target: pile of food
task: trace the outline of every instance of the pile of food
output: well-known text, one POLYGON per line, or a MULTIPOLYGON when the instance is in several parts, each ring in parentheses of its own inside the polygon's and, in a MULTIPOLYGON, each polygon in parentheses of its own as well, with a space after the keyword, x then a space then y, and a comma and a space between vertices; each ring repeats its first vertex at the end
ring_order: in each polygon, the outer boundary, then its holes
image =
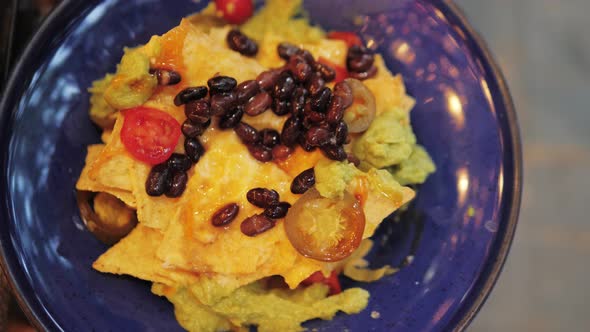
POLYGON ((153 282, 152 292, 173 302, 178 322, 189 331, 242 330, 253 324, 261 331, 300 331, 302 323, 313 318, 332 319, 337 312, 358 313, 368 305, 369 292, 360 288, 340 289, 339 276, 363 282, 375 281, 396 270, 389 266, 371 270, 363 257, 372 248, 370 238, 383 219, 412 199, 415 192, 405 185, 422 183, 435 168, 426 151, 417 144, 408 117, 415 101, 406 94, 402 78, 391 74, 380 55, 365 47, 357 35, 347 32, 326 32, 308 23, 298 1, 273 0, 246 21, 253 9, 250 1, 237 1, 239 9, 212 4, 200 13, 187 18, 163 36, 153 36, 147 44, 126 50, 117 70, 92 85, 90 117, 102 130, 102 143, 89 146, 85 166, 76 185, 80 209, 89 229, 101 240, 114 245, 94 262, 93 267, 100 272, 128 275, 153 282))

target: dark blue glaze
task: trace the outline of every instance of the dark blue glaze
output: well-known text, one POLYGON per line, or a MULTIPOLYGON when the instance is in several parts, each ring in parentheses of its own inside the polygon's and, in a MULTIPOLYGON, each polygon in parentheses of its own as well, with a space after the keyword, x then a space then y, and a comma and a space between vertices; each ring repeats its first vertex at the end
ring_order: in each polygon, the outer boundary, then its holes
MULTIPOLYGON (((368 308, 356 316, 339 315, 332 322, 314 321, 305 325, 327 331, 410 331, 463 329, 484 301, 499 273, 509 247, 516 223, 520 196, 521 158, 516 120, 505 84, 487 52, 455 8, 443 1, 324 1, 306 1, 311 18, 325 29, 356 30, 383 54, 390 69, 403 75, 409 92, 417 101, 412 120, 418 139, 433 156, 439 170, 419 189, 418 196, 404 218, 418 223, 385 223, 376 235, 378 245, 371 255, 373 264, 399 264, 408 253, 418 225, 424 227, 413 261, 398 273, 372 284, 360 284, 372 293, 368 308), (360 27, 351 24, 356 14, 364 18, 360 27), (379 312, 380 319, 371 318, 371 311, 379 312)), ((73 188, 84 162, 85 146, 98 141, 98 134, 88 118, 88 88, 92 81, 115 69, 123 48, 147 42, 151 35, 163 33, 179 23, 180 18, 204 6, 188 0, 161 1, 145 0, 66 1, 41 29, 17 67, 1 105, 2 160, 0 234, 3 262, 26 310, 40 328, 53 331, 181 331, 173 316, 172 305, 150 293, 148 283, 131 278, 100 274, 91 269, 91 263, 107 248, 85 230, 78 213, 73 188)), ((360 285, 344 280, 345 285, 360 285)))

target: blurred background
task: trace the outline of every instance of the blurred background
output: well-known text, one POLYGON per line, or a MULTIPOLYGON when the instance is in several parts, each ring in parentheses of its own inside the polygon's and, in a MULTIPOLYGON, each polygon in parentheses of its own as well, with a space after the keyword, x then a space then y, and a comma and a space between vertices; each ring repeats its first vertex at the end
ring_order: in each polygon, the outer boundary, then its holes
MULTIPOLYGON (((586 214, 590 183, 587 171, 590 165, 590 105, 587 101, 590 96, 590 26, 587 15, 590 11, 590 0, 488 0, 484 1, 456 0, 489 45, 505 74, 513 95, 519 119, 524 148, 525 172, 523 198, 520 221, 509 258, 497 285, 468 331, 586 331, 590 329, 590 313, 586 301, 590 296, 590 287, 585 284, 590 268, 590 225, 586 214)), ((18 54, 41 19, 58 1, 52 0, 19 0, 13 54, 18 54)), ((25 331, 24 319, 13 303, 9 312, 12 322, 8 331, 25 331)), ((4 33, 12 26, 8 16, 0 17, 0 32, 4 33)), ((9 8, 14 0, 0 0, 0 9, 9 8)), ((0 46, 0 60, 5 61, 7 49, 5 44, 0 46)))

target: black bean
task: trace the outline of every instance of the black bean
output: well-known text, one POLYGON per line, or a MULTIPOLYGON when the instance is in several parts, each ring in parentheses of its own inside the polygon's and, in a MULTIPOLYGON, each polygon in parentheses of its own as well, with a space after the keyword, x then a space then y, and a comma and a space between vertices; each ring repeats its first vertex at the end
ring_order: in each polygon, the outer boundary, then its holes
POLYGON ((256 159, 261 162, 267 162, 272 160, 272 153, 271 149, 267 147, 260 144, 250 144, 252 145, 248 145, 248 149, 251 155, 256 159))
POLYGON ((277 204, 267 208, 264 211, 264 215, 272 219, 278 219, 283 218, 287 215, 288 211, 291 206, 291 204, 287 202, 281 202, 277 204))
POLYGON ((285 145, 280 144, 275 146, 272 149, 272 158, 275 160, 283 160, 287 158, 293 151, 293 149, 285 145))
POLYGON ((304 125, 307 129, 311 124, 316 124, 321 122, 325 120, 326 114, 318 112, 313 110, 313 108, 311 104, 311 100, 308 100, 304 108, 304 125))
POLYGON ((349 77, 357 79, 362 81, 363 80, 368 79, 374 77, 377 73, 377 67, 373 66, 368 71, 364 72, 349 72, 349 77))
POLYGON ((295 116, 301 116, 303 113, 304 108, 306 100, 306 99, 309 94, 308 90, 302 87, 297 87, 294 92, 291 101, 291 107, 290 112, 295 116))
POLYGON ((365 72, 369 70, 374 62, 374 56, 371 51, 362 46, 354 45, 348 49, 346 61, 347 61, 347 67, 350 72, 365 72))
POLYGON ((315 185, 315 173, 313 167, 304 171, 295 177, 292 183, 290 188, 292 193, 297 194, 302 194, 315 185))
POLYGON ((242 118, 244 113, 243 108, 243 106, 239 106, 228 112, 221 117, 219 121, 219 127, 222 129, 228 129, 233 128, 238 125, 242 118))
POLYGON ((322 76, 316 73, 315 73, 310 76, 310 78, 306 85, 306 87, 309 92, 309 94, 313 96, 323 89, 325 85, 325 81, 322 77, 322 76))
POLYGON ((186 189, 186 185, 188 181, 188 174, 185 172, 175 172, 169 180, 169 187, 165 194, 168 197, 173 198, 180 197, 185 190, 186 189))
POLYGON ((312 72, 311 66, 307 62, 302 56, 298 55, 293 55, 289 60, 287 66, 288 70, 290 71, 297 82, 304 82, 308 80, 312 72))
POLYGON ((185 172, 189 170, 191 168, 192 164, 191 160, 185 155, 183 154, 173 153, 170 157, 167 162, 168 167, 171 171, 176 172, 180 171, 185 172))
POLYGON ((341 98, 342 98, 342 107, 345 109, 352 105, 353 101, 353 94, 352 89, 348 83, 344 81, 343 81, 336 83, 333 89, 333 96, 337 96, 341 98))
POLYGON ((211 115, 210 110, 210 106, 208 101, 204 99, 199 100, 191 101, 186 104, 184 109, 185 115, 190 121, 196 124, 203 124, 210 120, 211 115))
POLYGON ((298 138, 298 142, 302 149, 307 152, 311 152, 315 150, 316 148, 316 147, 310 144, 307 140, 305 135, 300 135, 298 138))
POLYGON ((323 87, 319 92, 314 95, 311 96, 310 100, 310 104, 311 108, 313 111, 322 113, 326 112, 327 108, 328 105, 332 96, 332 93, 329 87, 323 87))
POLYGON ((185 152, 186 154, 192 162, 196 164, 204 153, 205 149, 197 138, 186 138, 184 144, 185 152))
POLYGON ((298 51, 297 49, 296 55, 303 57, 308 64, 313 67, 315 66, 315 62, 316 62, 311 53, 307 50, 303 49, 299 49, 298 51))
POLYGON ((211 122, 210 118, 207 122, 203 123, 205 124, 195 123, 193 122, 188 119, 183 122, 183 123, 181 127, 181 130, 185 137, 194 138, 203 134, 210 124, 211 122))
POLYGON ((247 102, 247 101, 258 93, 260 89, 259 88, 258 83, 254 80, 249 80, 241 83, 236 87, 237 101, 239 104, 243 104, 247 102))
POLYGON ((269 218, 262 214, 258 214, 247 218, 241 223, 240 228, 243 234, 250 237, 254 237, 258 235, 267 231, 275 226, 275 221, 269 218))
POLYGON ((207 82, 209 89, 211 95, 222 93, 227 93, 233 90, 237 86, 237 82, 234 78, 227 76, 217 76, 210 78, 207 82))
POLYGON ((279 77, 275 85, 274 90, 274 97, 281 100, 285 100, 290 99, 294 91, 296 86, 293 77, 287 72, 283 72, 279 77))
POLYGON ((260 141, 260 135, 257 130, 253 127, 243 122, 239 122, 234 128, 234 130, 238 137, 244 144, 248 145, 256 143, 260 141))
POLYGON ((337 95, 333 95, 328 106, 326 116, 326 120, 329 124, 334 125, 339 123, 342 119, 344 115, 345 110, 343 106, 343 98, 337 95))
POLYGON ((146 192, 149 196, 160 196, 164 194, 168 190, 169 186, 168 179, 171 175, 171 171, 168 167, 167 163, 163 163, 157 165, 152 168, 147 178, 145 186, 146 192))
POLYGON ((260 89, 268 91, 270 91, 275 88, 274 87, 282 71, 279 69, 274 69, 272 70, 264 71, 257 76, 256 81, 257 82, 260 89))
POLYGON ((314 69, 326 82, 330 82, 334 80, 336 76, 336 72, 335 69, 328 65, 323 63, 317 62, 315 63, 314 69))
POLYGON ((292 44, 285 42, 283 42, 278 45, 277 49, 279 56, 285 60, 289 60, 291 56, 295 55, 300 49, 296 46, 292 44))
POLYGON ((265 112, 272 104, 273 100, 271 96, 266 92, 260 92, 255 96, 250 99, 244 106, 244 112, 250 116, 256 116, 261 114, 265 112))
POLYGON ((330 143, 330 139, 332 138, 332 133, 328 130, 324 128, 316 126, 317 127, 312 127, 306 132, 305 139, 311 146, 318 147, 324 146, 330 143))
POLYGON ((281 141, 285 146, 293 147, 297 142, 298 138, 301 133, 301 121, 296 116, 290 116, 286 121, 283 126, 281 134, 281 141))
POLYGON ((321 148, 321 149, 324 154, 324 155, 330 159, 338 161, 343 161, 347 159, 347 154, 343 147, 342 146, 332 145, 327 145, 322 147, 321 148))
POLYGON ((354 164, 357 168, 360 164, 360 159, 352 154, 347 154, 347 161, 354 164))
POLYGON ((227 225, 231 223, 239 213, 239 205, 235 203, 229 203, 216 211, 212 216, 211 221, 214 226, 218 227, 222 227, 227 225))
POLYGON ((338 145, 342 145, 346 143, 348 136, 348 128, 347 124, 343 121, 340 121, 336 126, 334 133, 335 135, 335 144, 338 145))
POLYGON ((267 128, 260 131, 260 133, 262 140, 262 144, 268 148, 272 148, 276 145, 280 144, 280 135, 277 130, 267 128))
POLYGON ((238 52, 243 55, 248 56, 254 56, 258 51, 258 46, 256 42, 237 29, 231 29, 226 37, 226 41, 231 49, 238 52))
POLYGON ((279 201, 279 193, 272 189, 260 188, 253 188, 248 191, 246 195, 248 201, 252 204, 258 207, 265 208, 277 204, 279 201))
POLYGON ((292 109, 291 102, 284 100, 282 101, 278 99, 273 99, 272 106, 272 110, 276 115, 281 116, 288 114, 291 110, 292 109))
POLYGON ((153 73, 156 77, 159 85, 165 86, 178 84, 181 80, 181 75, 177 72, 172 70, 162 69, 156 69, 152 71, 154 72, 153 73))
POLYGON ((210 106, 210 111, 212 116, 218 116, 223 114, 233 109, 237 105, 237 101, 236 92, 231 92, 216 94, 211 97, 210 106))
POLYGON ((208 91, 207 87, 203 86, 196 87, 190 87, 186 88, 178 93, 175 97, 174 102, 175 105, 178 106, 185 104, 191 101, 196 100, 203 98, 207 95, 208 91))

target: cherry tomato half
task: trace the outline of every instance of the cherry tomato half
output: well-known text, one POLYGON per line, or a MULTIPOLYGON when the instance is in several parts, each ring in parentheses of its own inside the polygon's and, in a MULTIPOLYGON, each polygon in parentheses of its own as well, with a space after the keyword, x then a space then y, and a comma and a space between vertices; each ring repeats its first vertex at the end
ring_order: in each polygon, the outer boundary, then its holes
POLYGON ((167 160, 173 152, 178 142, 181 135, 181 130, 180 125, 175 118, 164 112, 156 109, 141 106, 136 108, 128 109, 123 111, 124 121, 120 136, 123 143, 129 153, 134 157, 139 160, 153 165, 161 163, 167 160))
POLYGON ((328 39, 333 39, 342 40, 348 45, 346 46, 350 48, 350 47, 355 45, 360 46, 362 46, 362 42, 360 38, 356 33, 345 31, 332 31, 327 34, 328 39))
POLYGON ((316 189, 312 188, 302 195, 289 210, 284 222, 284 226, 288 239, 296 250, 304 256, 317 260, 330 262, 342 260, 350 255, 360 245, 365 225, 365 215, 360 203, 353 195, 346 193, 342 199, 331 199, 322 197, 316 189))
POLYGON ((238 25, 243 23, 252 16, 254 8, 252 0, 215 0, 217 10, 221 12, 224 20, 231 24, 236 24, 238 25))
POLYGON ((322 283, 328 286, 330 290, 328 295, 333 295, 341 293, 341 286, 338 277, 337 273, 333 270, 329 277, 326 278, 321 271, 317 271, 301 282, 302 285, 308 286, 315 283, 322 283))
POLYGON ((335 64, 329 60, 325 58, 320 56, 318 59, 318 62, 329 66, 333 68, 336 72, 336 76, 334 80, 335 83, 342 81, 348 77, 348 72, 345 67, 340 66, 335 64))

